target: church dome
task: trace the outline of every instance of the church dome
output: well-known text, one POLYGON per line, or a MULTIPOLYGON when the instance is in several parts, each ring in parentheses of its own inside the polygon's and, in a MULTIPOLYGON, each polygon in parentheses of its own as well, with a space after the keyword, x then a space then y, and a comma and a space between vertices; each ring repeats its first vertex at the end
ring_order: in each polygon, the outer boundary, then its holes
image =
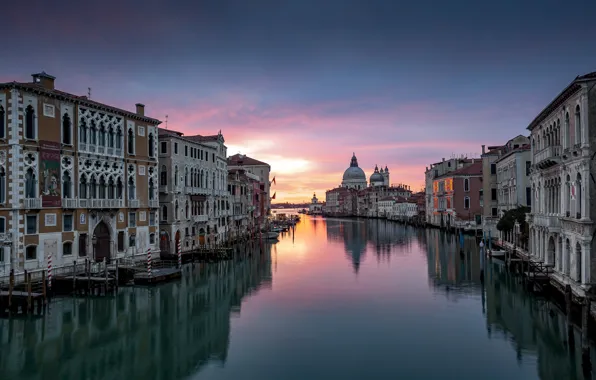
POLYGON ((378 167, 376 165, 375 168, 374 172, 370 177, 370 182, 371 184, 375 182, 384 182, 384 178, 382 174, 379 171, 378 167))
POLYGON ((354 154, 351 160, 350 167, 348 167, 345 171, 343 175, 343 179, 344 181, 349 180, 361 180, 366 181, 366 176, 364 172, 358 165, 357 159, 355 155, 356 154, 354 154))

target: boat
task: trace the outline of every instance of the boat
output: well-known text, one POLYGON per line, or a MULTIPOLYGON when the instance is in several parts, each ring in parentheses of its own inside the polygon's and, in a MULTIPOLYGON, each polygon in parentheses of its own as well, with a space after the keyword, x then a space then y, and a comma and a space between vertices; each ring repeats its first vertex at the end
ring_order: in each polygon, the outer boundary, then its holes
POLYGON ((266 239, 270 240, 274 240, 278 239, 279 236, 279 232, 271 231, 267 231, 269 232, 265 232, 264 234, 266 238, 266 239))
POLYGON ((490 257, 497 258, 504 258, 506 254, 506 251, 502 250, 488 250, 487 253, 490 257))

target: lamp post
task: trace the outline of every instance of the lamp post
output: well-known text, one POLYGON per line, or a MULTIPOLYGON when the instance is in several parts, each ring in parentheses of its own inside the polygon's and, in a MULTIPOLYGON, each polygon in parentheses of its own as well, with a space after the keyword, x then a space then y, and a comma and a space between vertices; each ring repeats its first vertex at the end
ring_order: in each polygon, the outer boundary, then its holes
POLYGON ((96 254, 95 250, 96 248, 97 238, 95 234, 93 234, 92 239, 93 254, 93 258, 96 260, 96 254))

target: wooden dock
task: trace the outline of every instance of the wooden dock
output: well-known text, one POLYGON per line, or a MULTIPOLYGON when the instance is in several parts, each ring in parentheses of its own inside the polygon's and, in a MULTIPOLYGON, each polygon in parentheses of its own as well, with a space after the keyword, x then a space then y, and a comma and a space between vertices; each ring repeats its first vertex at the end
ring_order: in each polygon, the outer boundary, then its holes
POLYGON ((166 268, 152 269, 151 273, 150 275, 147 271, 139 272, 134 275, 134 285, 153 285, 161 283, 170 281, 181 278, 182 274, 182 270, 180 268, 172 267, 166 268))

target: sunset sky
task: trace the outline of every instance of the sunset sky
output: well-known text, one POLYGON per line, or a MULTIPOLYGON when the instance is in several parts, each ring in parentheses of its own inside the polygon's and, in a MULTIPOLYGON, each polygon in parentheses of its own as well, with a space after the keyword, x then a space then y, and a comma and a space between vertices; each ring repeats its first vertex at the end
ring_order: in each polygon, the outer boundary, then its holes
POLYGON ((456 154, 480 154, 481 144, 499 144, 521 133, 542 108, 578 75, 596 70, 596 2, 592 0, 439 1, 321 0, 222 0, 183 2, 142 0, 100 1, 55 1, 60 5, 49 5, 47 1, 35 0, 3 8, 0 81, 30 81, 30 74, 43 70, 56 77, 56 88, 83 96, 91 86, 93 99, 133 111, 136 102, 145 103, 147 115, 162 120, 169 114, 168 127, 189 134, 215 134, 221 128, 231 155, 240 152, 270 163, 276 179, 277 201, 302 201, 338 185, 354 151, 368 176, 376 164, 390 167, 391 183, 406 183, 416 190, 422 187, 424 166, 456 154))

